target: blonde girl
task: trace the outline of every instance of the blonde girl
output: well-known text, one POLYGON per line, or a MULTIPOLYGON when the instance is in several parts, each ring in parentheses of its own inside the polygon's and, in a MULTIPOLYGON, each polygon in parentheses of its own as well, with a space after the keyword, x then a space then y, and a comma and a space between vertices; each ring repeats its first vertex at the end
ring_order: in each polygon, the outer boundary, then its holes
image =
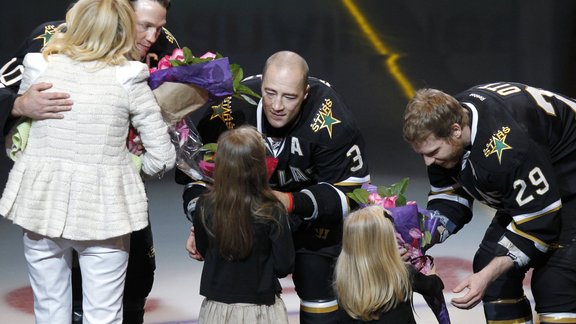
POLYGON ((411 266, 403 262, 398 252, 392 219, 381 206, 372 205, 353 212, 347 216, 344 225, 342 251, 338 258, 335 269, 335 281, 334 285, 340 306, 339 317, 341 323, 360 323, 364 322, 377 323, 416 323, 411 306, 413 290, 419 292, 437 288, 442 284, 440 279, 436 275, 426 276, 419 273, 411 266))

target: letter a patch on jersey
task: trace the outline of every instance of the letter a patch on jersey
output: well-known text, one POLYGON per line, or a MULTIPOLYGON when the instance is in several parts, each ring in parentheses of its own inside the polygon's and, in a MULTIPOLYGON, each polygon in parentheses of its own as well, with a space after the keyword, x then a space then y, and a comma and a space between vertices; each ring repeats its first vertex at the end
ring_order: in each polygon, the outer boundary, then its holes
POLYGON ((506 139, 511 129, 505 125, 502 129, 493 134, 491 138, 487 144, 484 150, 485 157, 488 157, 496 152, 499 164, 501 164, 502 155, 505 150, 512 149, 512 147, 506 143, 506 139))

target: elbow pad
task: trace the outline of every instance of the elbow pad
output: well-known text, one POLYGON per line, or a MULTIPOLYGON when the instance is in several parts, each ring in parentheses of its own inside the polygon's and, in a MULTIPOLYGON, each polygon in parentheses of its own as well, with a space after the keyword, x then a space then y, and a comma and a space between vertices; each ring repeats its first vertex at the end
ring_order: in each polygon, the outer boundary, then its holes
POLYGON ((182 197, 183 199, 183 209, 186 216, 188 220, 192 222, 193 218, 196 208, 196 203, 200 195, 207 190, 205 183, 201 182, 195 182, 189 184, 183 193, 182 197))

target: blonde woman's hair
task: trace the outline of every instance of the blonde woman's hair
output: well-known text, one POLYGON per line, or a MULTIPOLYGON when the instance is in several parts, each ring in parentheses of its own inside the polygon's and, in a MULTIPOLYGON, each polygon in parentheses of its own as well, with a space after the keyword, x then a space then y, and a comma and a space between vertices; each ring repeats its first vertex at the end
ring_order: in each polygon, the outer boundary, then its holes
POLYGON ((120 65, 128 59, 138 60, 139 56, 136 46, 136 17, 129 0, 80 0, 66 13, 66 22, 58 27, 55 33, 48 42, 43 50, 44 57, 53 54, 64 54, 77 61, 97 61, 111 65, 120 65))
POLYGON ((397 248, 393 223, 385 217, 385 210, 381 207, 373 205, 350 213, 344 224, 342 250, 338 258, 335 269, 335 288, 340 304, 352 318, 366 321, 379 319, 380 313, 394 309, 397 305, 410 299, 412 291, 410 277, 407 267, 401 259, 397 248))

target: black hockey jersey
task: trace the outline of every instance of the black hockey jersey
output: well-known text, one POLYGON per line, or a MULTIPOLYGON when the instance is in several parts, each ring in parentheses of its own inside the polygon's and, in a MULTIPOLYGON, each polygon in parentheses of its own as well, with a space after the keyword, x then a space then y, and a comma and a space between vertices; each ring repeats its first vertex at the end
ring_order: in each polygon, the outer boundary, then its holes
MULTIPOLYGON (((278 164, 270 179, 271 187, 276 190, 285 192, 302 193, 311 198, 315 208, 311 214, 299 215, 301 219, 314 220, 317 226, 330 227, 336 224, 341 225, 342 219, 350 210, 349 201, 345 194, 370 180, 364 140, 355 122, 352 114, 344 104, 339 95, 325 82, 315 78, 309 78, 310 89, 297 120, 285 129, 278 130, 269 126, 264 114, 261 100, 257 105, 235 98, 228 98, 221 104, 212 106, 204 118, 197 123, 197 128, 204 143, 216 142, 221 132, 245 124, 254 125, 265 137, 268 154, 278 158, 278 164)), ((242 83, 260 94, 261 76, 252 76, 242 83)), ((334 233, 334 240, 331 244, 339 242, 341 233, 334 233)), ((294 214, 300 213, 296 207, 294 214)), ((179 183, 185 182, 180 178, 179 183)))
POLYGON ((467 148, 460 164, 450 171, 436 166, 430 166, 428 170, 432 187, 429 197, 428 208, 438 210, 453 222, 451 232, 457 231, 472 218, 472 203, 475 199, 497 210, 496 217, 508 218, 507 232, 498 244, 513 255, 518 265, 522 265, 546 252, 555 241, 566 242, 572 239, 576 232, 574 224, 576 210, 573 202, 576 192, 576 102, 564 96, 518 83, 501 82, 474 87, 454 97, 470 112, 471 146, 467 148))

